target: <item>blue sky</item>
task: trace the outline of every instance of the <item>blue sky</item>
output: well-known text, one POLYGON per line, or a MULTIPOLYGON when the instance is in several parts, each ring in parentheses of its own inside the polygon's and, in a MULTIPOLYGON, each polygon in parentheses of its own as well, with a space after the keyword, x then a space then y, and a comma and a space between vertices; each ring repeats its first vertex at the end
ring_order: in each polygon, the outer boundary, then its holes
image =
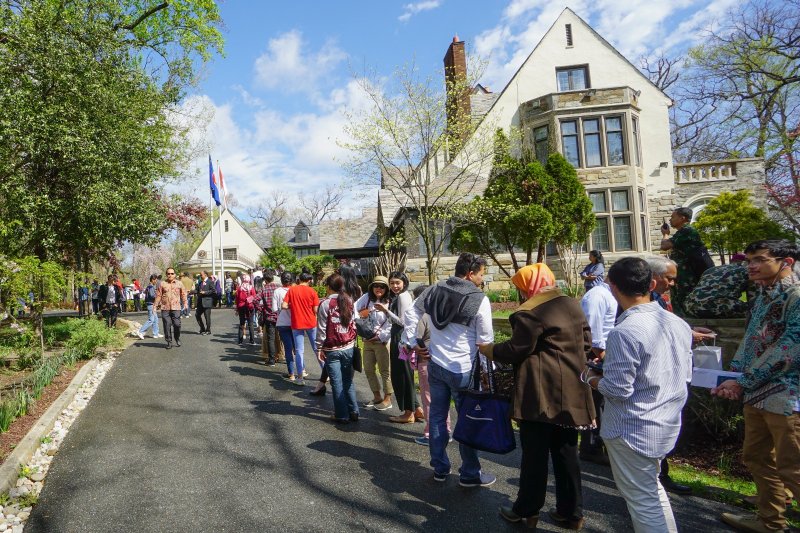
MULTIPOLYGON (((228 0, 219 4, 224 23, 225 57, 217 57, 203 68, 202 81, 184 101, 185 124, 191 128, 193 140, 221 164, 229 190, 240 204, 234 211, 246 219, 248 210, 279 190, 291 199, 330 184, 339 184, 346 180, 338 162, 345 156, 335 142, 342 134, 343 112, 367 105, 350 74, 369 67, 386 76, 396 68, 413 60, 423 72, 441 76, 443 55, 455 34, 467 43, 467 52, 478 56, 488 63, 481 83, 499 92, 564 8, 569 6, 635 64, 641 56, 664 50, 671 55, 697 43, 705 29, 735 4, 735 0, 659 0, 580 0, 565 2, 534 0, 424 0, 419 2, 369 1, 292 1, 228 0)), ((207 199, 207 156, 199 154, 190 172, 196 176, 180 183, 181 191, 207 199)), ((357 209, 350 203, 343 206, 341 215, 352 215, 357 209)))

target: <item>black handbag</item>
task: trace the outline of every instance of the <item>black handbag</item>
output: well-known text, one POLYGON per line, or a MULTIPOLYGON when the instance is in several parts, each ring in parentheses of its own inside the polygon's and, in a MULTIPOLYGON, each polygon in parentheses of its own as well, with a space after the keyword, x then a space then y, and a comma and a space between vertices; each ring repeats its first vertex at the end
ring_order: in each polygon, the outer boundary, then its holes
POLYGON ((705 271, 714 266, 714 262, 705 246, 703 246, 689 257, 689 265, 692 271, 698 279, 700 278, 705 271))
POLYGON ((353 348, 352 363, 353 369, 358 372, 363 372, 363 363, 361 349, 357 343, 353 348))

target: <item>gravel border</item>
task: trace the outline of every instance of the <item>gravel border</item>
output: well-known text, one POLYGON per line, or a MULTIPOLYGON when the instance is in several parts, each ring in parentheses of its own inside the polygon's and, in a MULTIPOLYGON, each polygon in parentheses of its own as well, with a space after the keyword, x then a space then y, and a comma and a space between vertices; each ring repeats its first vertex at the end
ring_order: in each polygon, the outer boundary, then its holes
POLYGON ((78 372, 69 385, 37 422, 0 467, 0 493, 8 498, 0 510, 0 532, 21 533, 32 509, 31 500, 37 498, 42 489, 46 475, 52 461, 72 424, 84 409, 121 352, 110 352, 104 357, 97 357, 91 360, 78 372), (26 465, 21 473, 20 465, 26 465))

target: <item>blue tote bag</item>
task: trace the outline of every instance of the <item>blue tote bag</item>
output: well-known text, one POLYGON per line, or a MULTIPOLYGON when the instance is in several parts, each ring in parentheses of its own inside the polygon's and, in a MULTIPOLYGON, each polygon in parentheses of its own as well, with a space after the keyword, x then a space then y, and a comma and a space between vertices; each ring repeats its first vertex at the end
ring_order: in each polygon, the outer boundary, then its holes
POLYGON ((458 408, 458 419, 453 435, 455 440, 472 448, 490 453, 505 454, 517 448, 510 417, 511 399, 509 395, 500 393, 496 386, 496 377, 491 362, 487 362, 486 369, 488 390, 481 390, 481 376, 483 369, 480 360, 482 355, 478 354, 474 359, 470 387, 459 391, 460 401, 458 408))

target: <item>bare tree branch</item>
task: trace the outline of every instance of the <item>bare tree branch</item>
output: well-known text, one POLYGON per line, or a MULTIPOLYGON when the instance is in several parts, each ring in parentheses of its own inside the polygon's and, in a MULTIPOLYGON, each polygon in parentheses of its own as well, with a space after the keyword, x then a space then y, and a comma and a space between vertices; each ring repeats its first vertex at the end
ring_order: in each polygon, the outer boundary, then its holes
POLYGON ((276 192, 255 209, 250 209, 248 212, 251 218, 255 219, 260 227, 267 229, 279 226, 288 218, 289 212, 287 205, 288 200, 284 193, 276 192))
POLYGON ((305 221, 310 224, 317 224, 321 222, 337 211, 341 202, 344 197, 344 192, 341 187, 334 185, 330 185, 323 189, 311 195, 302 195, 300 199, 300 209, 302 214, 306 217, 305 221))

